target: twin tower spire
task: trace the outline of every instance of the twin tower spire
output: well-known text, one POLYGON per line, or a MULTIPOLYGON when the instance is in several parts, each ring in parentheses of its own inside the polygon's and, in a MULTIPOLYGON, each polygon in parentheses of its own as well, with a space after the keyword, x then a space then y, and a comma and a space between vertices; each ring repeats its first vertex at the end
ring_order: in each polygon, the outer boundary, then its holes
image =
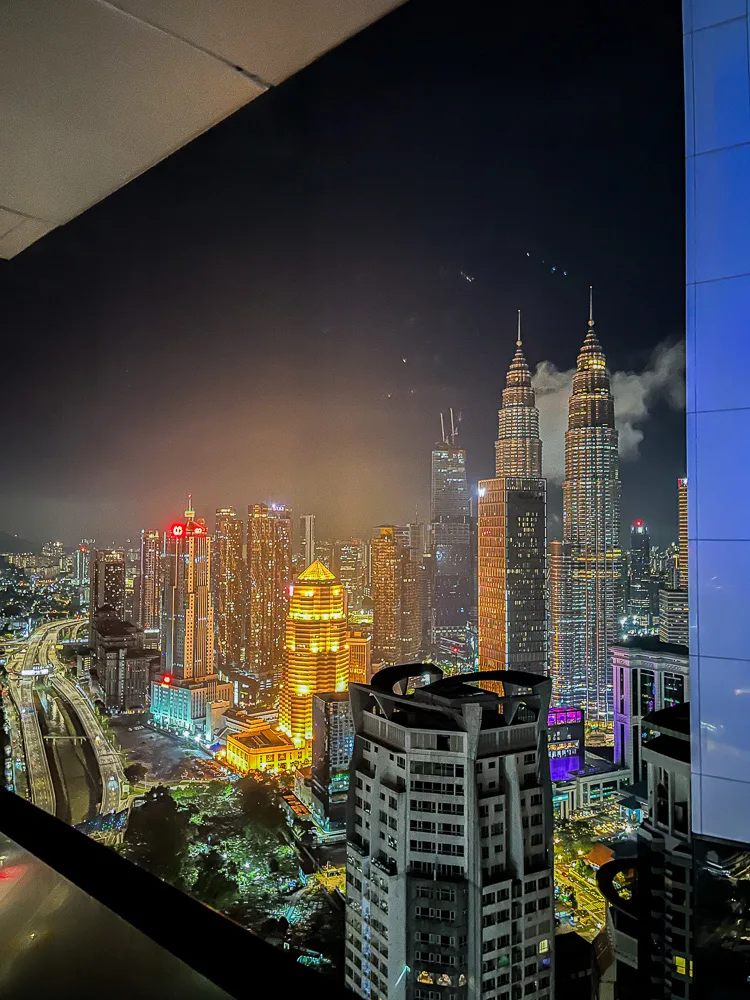
MULTIPOLYGON (((530 368, 523 351, 521 323, 521 310, 518 309, 516 349, 507 373, 506 385, 502 393, 502 405, 498 413, 498 436, 495 447, 497 477, 512 476, 537 478, 542 476, 542 446, 539 431, 539 413, 537 409, 530 368)), ((584 395, 590 399, 594 382, 597 389, 605 389, 604 382, 609 383, 604 355, 594 331, 593 308, 593 287, 590 285, 588 330, 578 358, 572 401, 577 394, 584 395)), ((575 422, 590 417, 593 424, 608 418, 610 413, 587 413, 588 405, 575 407, 575 422)))

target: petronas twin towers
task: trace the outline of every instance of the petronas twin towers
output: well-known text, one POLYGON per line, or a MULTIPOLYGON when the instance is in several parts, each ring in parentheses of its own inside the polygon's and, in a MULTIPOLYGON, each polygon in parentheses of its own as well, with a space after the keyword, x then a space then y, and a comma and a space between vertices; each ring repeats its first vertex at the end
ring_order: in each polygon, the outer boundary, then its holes
POLYGON ((521 346, 520 315, 515 354, 509 368, 499 416, 495 479, 482 481, 479 490, 479 669, 525 669, 552 675, 556 703, 583 707, 590 721, 612 719, 612 688, 608 649, 615 638, 620 602, 620 492, 617 431, 614 422, 614 404, 604 355, 596 335, 590 301, 588 331, 580 351, 569 404, 569 419, 565 439, 565 479, 563 483, 563 539, 546 545, 546 482, 542 477, 539 419, 530 371, 521 346))

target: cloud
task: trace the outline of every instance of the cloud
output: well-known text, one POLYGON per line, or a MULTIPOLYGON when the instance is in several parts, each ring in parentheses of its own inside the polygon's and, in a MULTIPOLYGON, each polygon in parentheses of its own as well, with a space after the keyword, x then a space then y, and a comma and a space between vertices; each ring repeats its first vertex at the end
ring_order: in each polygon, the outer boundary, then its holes
MULTIPOLYGON (((657 346, 643 372, 616 371, 610 376, 615 405, 615 418, 619 436, 619 454, 622 459, 636 458, 644 435, 643 425, 647 422, 656 403, 662 400, 677 410, 685 407, 685 352, 683 342, 670 344, 666 342, 657 346)), ((537 367, 532 379, 540 415, 540 431, 543 443, 543 464, 546 478, 560 483, 564 477, 564 432, 567 427, 568 405, 575 369, 560 371, 549 361, 543 361, 537 367)))

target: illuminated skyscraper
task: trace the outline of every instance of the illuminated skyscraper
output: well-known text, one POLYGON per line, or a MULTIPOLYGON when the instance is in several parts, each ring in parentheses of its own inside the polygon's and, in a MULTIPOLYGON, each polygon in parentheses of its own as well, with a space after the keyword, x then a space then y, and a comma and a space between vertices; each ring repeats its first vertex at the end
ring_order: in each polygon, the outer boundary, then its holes
POLYGON ((372 670, 371 649, 371 635, 358 631, 349 631, 347 641, 349 652, 349 680, 353 683, 369 683, 372 670))
POLYGON ((546 482, 542 477, 539 417, 529 368, 522 349, 519 311, 516 350, 509 369, 498 415, 498 439, 495 446, 496 478, 479 483, 478 568, 478 627, 480 670, 517 669, 542 674, 547 672, 547 625, 545 565, 546 531, 546 482))
POLYGON ((647 526, 639 518, 631 526, 631 541, 628 562, 628 596, 627 613, 640 628, 649 629, 651 621, 650 611, 651 607, 650 542, 647 526))
POLYGON ((473 594, 474 580, 471 517, 471 504, 466 474, 466 451, 456 445, 457 434, 451 409, 451 431, 447 435, 441 413, 443 439, 432 448, 431 479, 431 540, 433 556, 432 620, 433 642, 442 634, 456 633, 466 628, 476 603, 473 594))
POLYGON ((162 604, 162 556, 164 545, 162 532, 157 529, 141 529, 140 551, 137 624, 140 628, 152 630, 160 628, 162 604))
POLYGON ((214 614, 211 587, 212 544, 205 520, 196 517, 190 496, 184 521, 173 524, 168 534, 164 567, 162 626, 162 654, 165 671, 161 679, 151 684, 151 713, 160 724, 192 736, 200 736, 209 742, 213 740, 221 711, 229 707, 232 691, 230 684, 220 683, 215 668, 214 614))
POLYGON ((299 542, 299 568, 301 572, 315 561, 315 516, 312 514, 301 515, 299 522, 300 535, 299 542))
POLYGON ((214 594, 217 624, 217 641, 219 665, 222 669, 235 668, 241 664, 245 615, 245 565, 243 557, 243 523, 233 506, 216 509, 214 544, 215 553, 214 564, 214 594))
POLYGON ((347 644, 347 626, 344 590, 337 578, 318 560, 299 574, 289 589, 289 612, 286 620, 285 641, 285 663, 280 701, 279 728, 297 743, 311 741, 313 736, 312 696, 318 693, 341 692, 347 689, 349 669, 349 650, 347 644))
POLYGON ((621 609, 620 491, 618 445, 613 400, 605 357, 594 330, 591 297, 588 330, 579 354, 569 405, 569 423, 565 438, 565 479, 563 483, 563 540, 571 546, 571 613, 567 616, 573 630, 571 642, 573 690, 563 693, 565 704, 584 705, 587 719, 612 720, 612 687, 609 649, 617 637, 617 619, 621 609))
POLYGON ((408 545, 398 543, 395 526, 384 526, 379 529, 379 535, 371 541, 371 592, 373 604, 373 625, 372 658, 374 663, 409 663, 418 659, 421 651, 421 626, 416 565, 411 561, 408 545))
POLYGON ((678 566, 679 572, 679 586, 681 590, 688 591, 688 483, 687 478, 679 478, 678 483, 678 504, 679 560, 678 566))
POLYGON ((361 539, 352 538, 335 542, 334 549, 333 571, 347 592, 349 609, 360 611, 364 595, 365 576, 364 545, 361 539))
POLYGON ((248 615, 246 629, 246 662, 258 680, 261 691, 275 687, 279 683, 283 664, 285 624, 288 610, 288 591, 292 578, 292 513, 290 508, 280 505, 255 504, 248 507, 247 543, 248 591, 248 615))
POLYGON ((554 540, 549 543, 547 569, 549 628, 549 670, 552 681, 552 700, 555 705, 565 704, 567 696, 576 689, 573 674, 573 665, 572 644, 573 640, 571 587, 572 569, 571 546, 559 540, 554 540))
POLYGON ((90 635, 93 639, 95 617, 97 609, 106 605, 112 608, 116 617, 123 620, 125 613, 125 552, 121 550, 100 550, 90 549, 90 635))
POLYGON ((210 585, 212 546, 205 519, 196 517, 190 501, 185 514, 186 523, 174 524, 168 536, 162 621, 162 649, 166 673, 176 680, 198 680, 215 673, 214 614, 210 585))

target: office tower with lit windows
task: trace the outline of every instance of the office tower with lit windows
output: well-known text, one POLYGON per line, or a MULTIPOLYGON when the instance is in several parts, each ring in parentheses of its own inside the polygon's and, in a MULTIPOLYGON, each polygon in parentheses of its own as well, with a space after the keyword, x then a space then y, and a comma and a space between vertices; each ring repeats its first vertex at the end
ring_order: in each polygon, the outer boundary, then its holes
POLYGON ((478 629, 480 670, 519 669, 542 674, 547 674, 546 539, 546 482, 542 477, 542 448, 539 433, 539 417, 529 368, 522 349, 519 311, 516 350, 509 369, 498 415, 498 438, 495 445, 496 478, 480 482, 478 513, 478 629))
POLYGON ((678 527, 679 549, 678 563, 679 575, 679 586, 681 590, 688 591, 688 481, 685 477, 678 479, 678 527))
POLYGON ((369 683, 372 670, 372 663, 371 648, 372 644, 370 635, 360 631, 349 631, 347 641, 349 652, 349 682, 354 683, 369 683))
POLYGON ((650 541, 647 527, 641 519, 636 519, 631 526, 627 584, 628 588, 627 615, 637 627, 645 631, 650 627, 651 621, 650 541))
POLYGON ((111 608, 116 617, 122 620, 125 616, 126 563, 124 550, 102 550, 90 549, 90 587, 89 634, 93 641, 94 629, 97 610, 106 605, 111 608))
POLYGON ((289 507, 278 504, 256 504, 248 507, 246 556, 248 592, 246 634, 246 663, 258 682, 261 693, 277 687, 280 681, 284 657, 284 637, 289 596, 288 589, 292 580, 292 513, 289 507))
POLYGON ((232 694, 231 684, 220 683, 215 668, 214 610, 211 589, 212 542, 204 518, 197 518, 190 496, 184 522, 174 523, 167 535, 162 598, 162 658, 164 672, 160 680, 151 684, 151 713, 160 724, 192 736, 199 736, 211 741, 215 730, 214 711, 230 705, 232 694))
POLYGON ((315 559, 319 560, 329 569, 334 565, 334 543, 330 540, 316 539, 315 546, 315 559))
POLYGON ((547 577, 549 637, 549 669, 552 682, 552 700, 555 705, 578 703, 582 690, 582 681, 573 674, 574 665, 572 646, 574 631, 572 621, 573 608, 571 595, 572 579, 572 551, 570 545, 559 540, 553 540, 548 543, 547 554, 547 577))
POLYGON ((312 700, 313 735, 311 769, 311 812, 320 837, 324 842, 331 843, 346 840, 346 810, 349 785, 349 767, 353 751, 354 731, 348 692, 328 692, 313 695, 312 700))
POLYGON ((344 589, 333 573, 317 560, 299 574, 289 589, 289 609, 286 621, 285 644, 285 662, 280 700, 279 728, 298 745, 309 743, 313 736, 312 713, 312 696, 317 693, 342 692, 347 689, 349 670, 349 651, 347 643, 346 599, 344 589))
POLYGON ((438 667, 425 665, 431 683, 407 693, 414 670, 398 665, 375 674, 371 686, 351 685, 350 696, 355 735, 347 819, 345 986, 361 997, 459 997, 468 1000, 509 1000, 513 997, 547 1000, 554 994, 554 903, 552 797, 547 739, 550 679, 523 672, 488 672, 443 678, 438 667), (503 696, 478 687, 489 683, 503 691, 503 696))
POLYGON ((570 644, 574 690, 564 695, 566 703, 583 706, 590 721, 612 721, 612 689, 609 650, 618 632, 618 616, 621 612, 620 485, 619 474, 618 433, 615 427, 614 403, 604 354, 594 329, 592 299, 590 298, 588 330, 579 354, 569 404, 569 419, 565 439, 565 479, 563 483, 563 541, 571 546, 570 614, 566 616, 572 628, 570 644))
POLYGON ((141 529, 138 583, 138 598, 137 625, 144 630, 160 630, 162 604, 162 558, 164 547, 163 533, 157 529, 141 529))
POLYGON ((223 670, 237 669, 242 662, 245 616, 245 562, 243 556, 243 523, 233 506, 216 509, 212 567, 217 640, 218 666, 223 670))
POLYGON ((312 564, 315 560, 315 515, 311 514, 306 514, 299 517, 299 539, 298 556, 299 570, 300 572, 312 564))
POLYGON ((76 583, 82 586, 88 586, 90 582, 90 573, 91 551, 95 545, 94 539, 82 539, 75 552, 74 559, 74 570, 76 583))
POLYGON ((204 518, 196 519, 191 500, 185 514, 185 522, 173 525, 167 538, 162 623, 162 651, 166 673, 176 680, 192 680, 215 674, 214 611, 210 585, 212 548, 210 536, 204 518))
POLYGON ((432 642, 441 634, 459 632, 466 628, 476 603, 473 595, 474 573, 474 558, 471 533, 471 500, 467 482, 465 449, 456 446, 457 433, 451 409, 450 418, 450 432, 446 433, 442 413, 441 418, 442 440, 432 448, 431 470, 430 538, 433 556, 432 619, 432 642))
POLYGON ((372 654, 373 662, 391 664, 417 661, 421 651, 421 627, 416 567, 411 559, 408 544, 400 544, 395 526, 381 526, 377 537, 371 540, 371 593, 373 605, 373 625, 372 654))
POLYGON ((364 596, 365 582, 365 566, 364 551, 366 547, 361 539, 352 538, 336 541, 334 545, 334 553, 332 570, 346 590, 349 609, 353 611, 361 611, 364 596))

